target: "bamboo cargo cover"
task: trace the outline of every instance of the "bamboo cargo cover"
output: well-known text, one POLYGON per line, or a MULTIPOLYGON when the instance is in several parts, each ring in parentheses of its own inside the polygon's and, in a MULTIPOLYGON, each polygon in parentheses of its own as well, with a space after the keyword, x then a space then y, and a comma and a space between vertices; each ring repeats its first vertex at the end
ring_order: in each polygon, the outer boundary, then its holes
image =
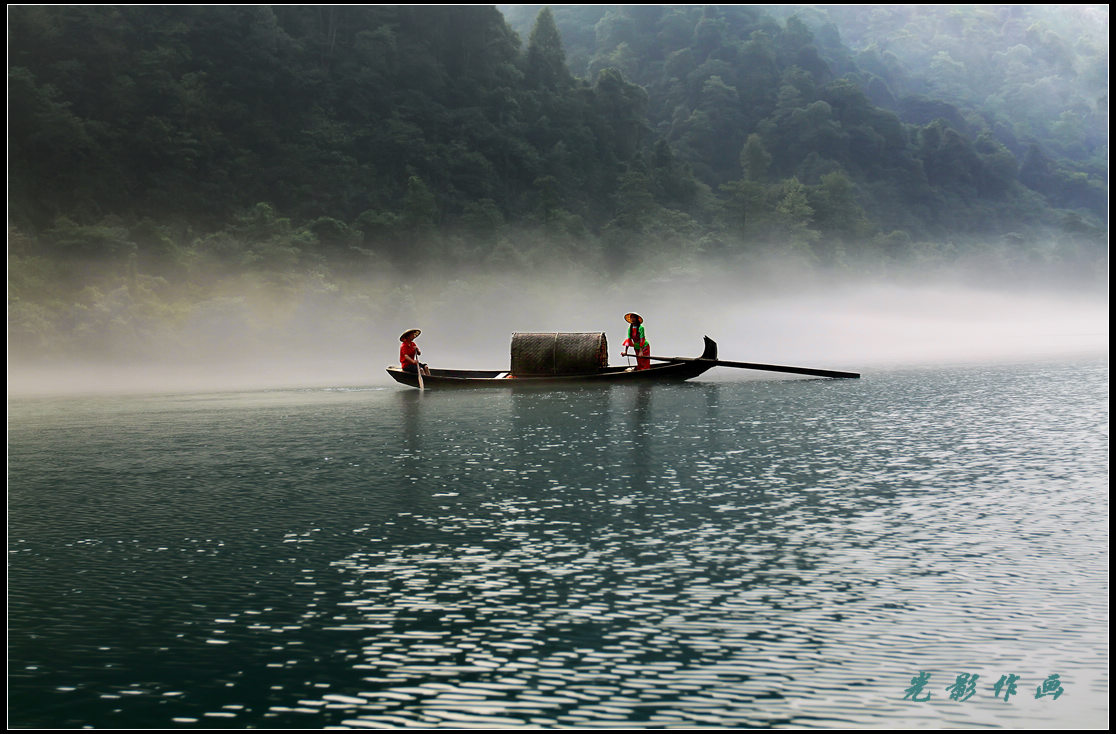
POLYGON ((519 376, 567 375, 593 373, 607 366, 607 344, 605 333, 518 333, 513 333, 511 345, 511 374, 519 376))

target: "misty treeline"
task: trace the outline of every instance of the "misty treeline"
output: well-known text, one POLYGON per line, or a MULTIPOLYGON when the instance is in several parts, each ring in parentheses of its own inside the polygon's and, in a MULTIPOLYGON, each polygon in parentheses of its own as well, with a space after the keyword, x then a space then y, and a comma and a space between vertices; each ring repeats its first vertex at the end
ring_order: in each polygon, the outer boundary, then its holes
POLYGON ((1046 6, 813 6, 799 10, 753 6, 555 6, 462 6, 290 6, 9 6, 9 346, 36 353, 143 341, 165 325, 242 318, 246 294, 258 292, 289 306, 310 292, 389 313, 405 302, 391 286, 417 273, 502 272, 655 275, 716 266, 724 273, 773 256, 859 274, 968 261, 997 269, 1046 268, 1098 280, 1107 266, 1107 6, 1058 14, 1046 6))

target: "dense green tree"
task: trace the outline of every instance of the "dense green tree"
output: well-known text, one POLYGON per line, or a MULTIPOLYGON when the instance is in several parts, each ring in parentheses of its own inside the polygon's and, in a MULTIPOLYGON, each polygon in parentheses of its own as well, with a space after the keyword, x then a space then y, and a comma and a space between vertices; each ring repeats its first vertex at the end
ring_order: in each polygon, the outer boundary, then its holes
POLYGON ((740 153, 740 164, 746 180, 758 182, 765 182, 773 158, 766 150, 761 137, 753 132, 748 138, 740 153))
MULTIPOLYGON (((45 258, 106 261, 122 281, 99 289, 100 303, 146 276, 188 277, 206 264, 226 263, 233 272, 370 267, 428 256, 451 267, 486 253, 514 251, 526 263, 539 256, 625 260, 642 248, 691 258, 700 254, 678 242, 739 242, 721 249, 745 254, 754 243, 788 241, 834 263, 840 254, 887 257, 934 237, 975 238, 1008 229, 1025 238, 1053 232, 1092 248, 1107 229, 1107 43, 1105 22, 1082 25, 1043 7, 513 6, 504 15, 492 6, 13 6, 9 13, 9 218, 32 248, 15 263, 33 273, 81 273, 81 267, 53 269, 34 264, 45 258), (519 248, 511 237, 536 228, 551 244, 519 248)), ((1100 15, 1090 5, 1075 16, 1100 15)))
POLYGON ((617 69, 604 69, 597 78, 594 88, 596 95, 596 108, 600 114, 599 119, 613 128, 614 133, 610 142, 612 149, 618 152, 621 158, 630 158, 640 148, 645 136, 646 124, 643 114, 646 108, 647 96, 642 87, 628 82, 617 69))
POLYGON ((814 253, 812 247, 820 239, 820 233, 813 227, 815 214, 805 186, 793 178, 783 182, 775 210, 776 235, 788 250, 800 256, 813 257, 814 253))
POLYGON ((550 8, 544 8, 538 15, 528 41, 526 62, 527 68, 526 77, 528 82, 537 87, 557 90, 567 87, 573 82, 566 64, 565 53, 560 35, 550 8))
POLYGON ((870 236, 873 232, 873 228, 866 213, 859 202, 855 186, 850 178, 842 171, 835 171, 821 177, 820 184, 809 195, 815 224, 823 236, 823 240, 830 243, 841 242, 854 246, 870 236))

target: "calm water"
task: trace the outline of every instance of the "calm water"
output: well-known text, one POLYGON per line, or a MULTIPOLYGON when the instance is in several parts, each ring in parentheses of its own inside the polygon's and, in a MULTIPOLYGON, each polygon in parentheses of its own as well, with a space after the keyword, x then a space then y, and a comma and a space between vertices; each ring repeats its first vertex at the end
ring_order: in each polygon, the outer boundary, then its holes
POLYGON ((1108 720, 1108 362, 1102 360, 879 371, 858 381, 762 380, 512 394, 478 391, 422 394, 399 387, 155 396, 9 400, 9 724, 16 727, 745 727, 1106 727, 1108 720), (971 698, 950 700, 960 675, 979 676, 971 698), (997 698, 993 686, 1005 675, 1018 676, 1016 694, 997 698), (903 699, 919 674, 930 676, 919 702, 903 699), (1051 675, 1059 676, 1061 696, 1034 696, 1051 675))

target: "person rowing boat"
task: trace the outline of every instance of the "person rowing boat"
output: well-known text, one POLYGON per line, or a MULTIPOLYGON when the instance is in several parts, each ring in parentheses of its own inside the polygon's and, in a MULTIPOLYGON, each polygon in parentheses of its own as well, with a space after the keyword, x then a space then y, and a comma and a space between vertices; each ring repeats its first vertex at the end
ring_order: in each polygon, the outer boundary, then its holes
POLYGON ((418 361, 418 356, 421 355, 421 351, 417 346, 414 341, 420 334, 422 330, 416 329, 411 329, 404 332, 400 337, 401 346, 400 349, 400 359, 401 369, 406 372, 418 373, 421 368, 421 375, 429 376, 430 374, 428 365, 418 361))
POLYGON ((628 323, 628 337, 623 343, 625 350, 622 356, 628 356, 628 347, 632 348, 634 354, 637 358, 637 370, 645 370, 650 368, 651 364, 649 359, 650 353, 650 345, 646 338, 643 319, 639 314, 632 312, 625 315, 625 319, 628 323))

